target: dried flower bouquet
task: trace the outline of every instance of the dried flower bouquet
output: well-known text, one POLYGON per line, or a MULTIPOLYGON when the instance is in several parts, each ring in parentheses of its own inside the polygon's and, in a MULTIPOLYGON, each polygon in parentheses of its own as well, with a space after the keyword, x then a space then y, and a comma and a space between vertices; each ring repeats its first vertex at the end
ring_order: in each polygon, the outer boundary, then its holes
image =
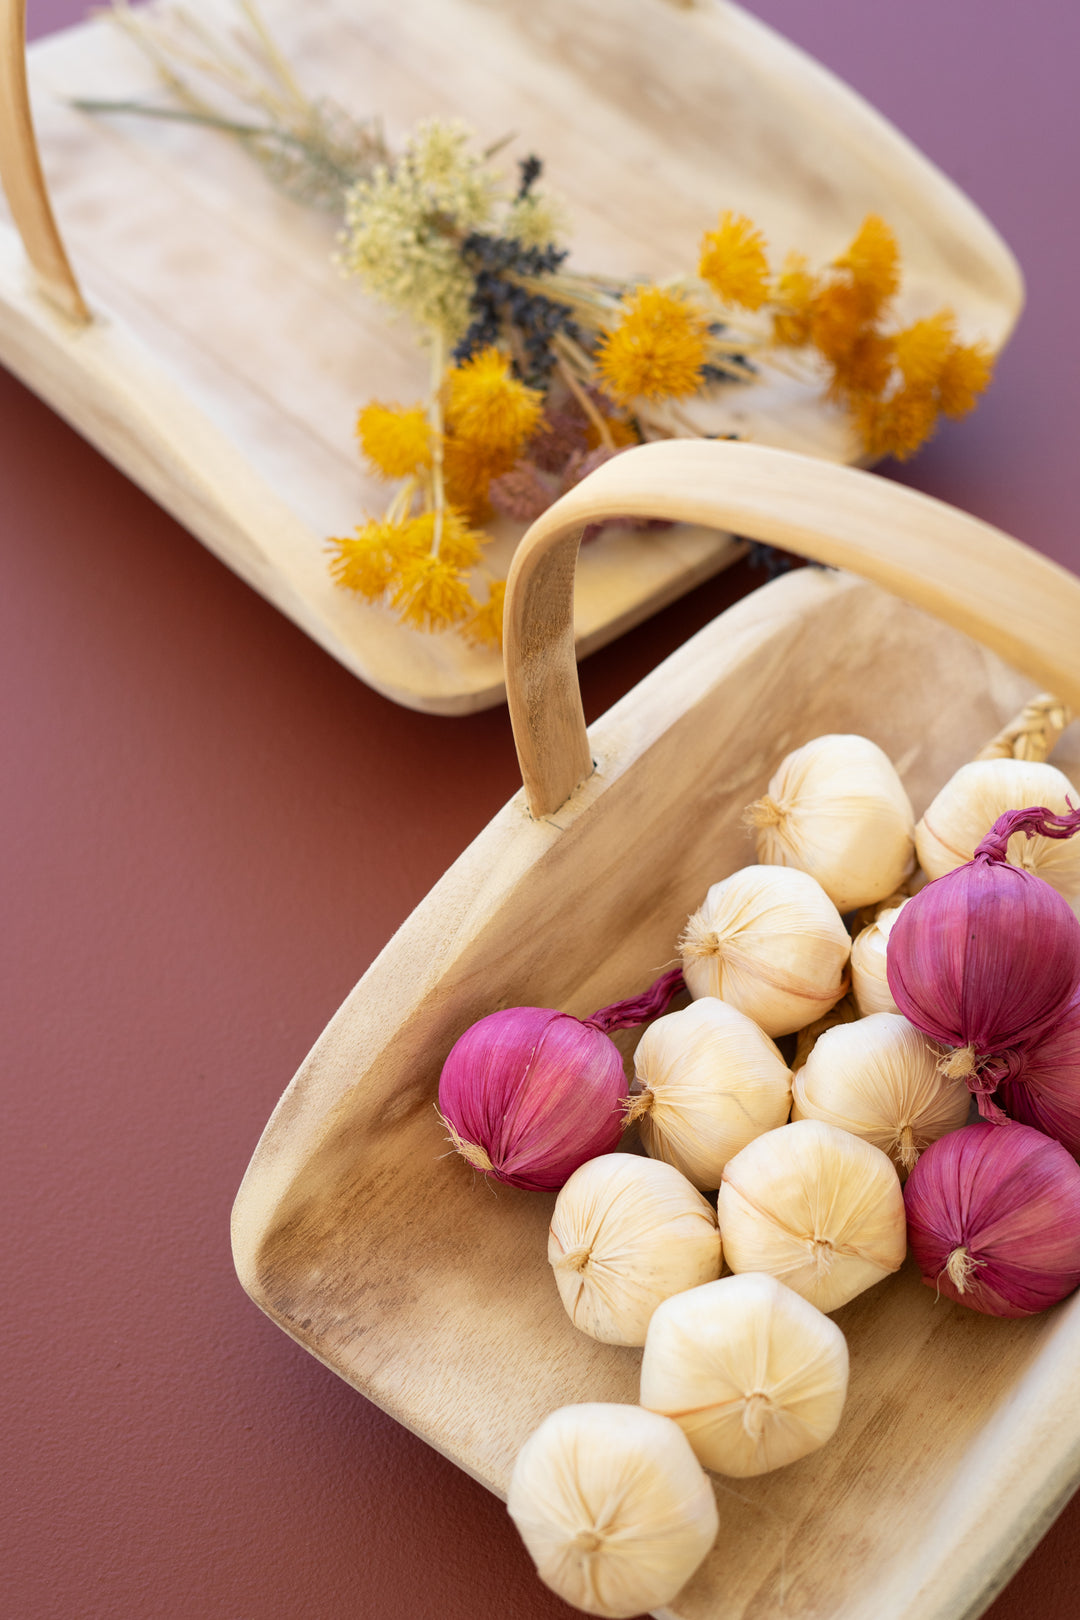
POLYGON ((378 125, 304 93, 252 0, 237 0, 242 26, 220 33, 183 9, 145 14, 114 0, 113 17, 152 57, 171 96, 170 106, 83 100, 83 108, 194 120, 232 135, 293 197, 341 215, 340 268, 414 325, 431 358, 428 394, 415 402, 371 401, 360 409, 355 428, 367 466, 393 487, 382 510, 331 542, 330 569, 335 581, 423 630, 454 629, 475 646, 500 644, 504 582, 485 562, 486 526, 501 517, 526 524, 600 463, 630 445, 665 437, 718 436, 717 400, 780 371, 793 373, 849 418, 865 458, 910 456, 932 433, 940 415, 965 415, 990 380, 990 347, 961 341, 948 308, 900 327, 894 311, 902 273, 896 235, 878 215, 867 216, 846 249, 822 268, 796 252, 773 264, 762 232, 744 215, 728 210, 700 240, 696 273, 660 282, 630 281, 569 270, 565 209, 541 187, 543 164, 535 155, 519 161, 516 182, 508 185, 497 158, 458 120, 422 121, 395 153, 378 125))

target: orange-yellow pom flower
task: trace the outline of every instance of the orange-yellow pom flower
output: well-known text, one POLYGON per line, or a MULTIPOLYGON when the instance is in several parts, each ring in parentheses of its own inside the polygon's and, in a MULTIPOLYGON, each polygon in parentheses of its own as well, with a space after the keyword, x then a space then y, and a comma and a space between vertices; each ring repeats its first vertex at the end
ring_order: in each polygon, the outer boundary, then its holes
POLYGON ((477 608, 461 627, 461 634, 471 645, 495 649, 501 648, 503 632, 503 612, 506 587, 505 581, 493 581, 490 587, 488 600, 477 608))
POLYGON ((855 415, 865 450, 874 459, 889 455, 900 461, 908 459, 934 433, 938 411, 933 389, 906 385, 884 399, 863 398, 857 405, 855 415))
POLYGON ((402 537, 402 526, 371 519, 350 537, 334 537, 329 542, 333 552, 329 566, 331 575, 337 583, 372 601, 377 600, 383 595, 396 575, 402 537))
POLYGON ((603 336, 594 354, 604 389, 616 402, 628 404, 638 397, 654 400, 683 397, 695 393, 702 383, 702 370, 707 354, 707 324, 695 307, 679 294, 646 284, 621 300, 622 319, 603 336))
MULTIPOLYGON (((456 569, 469 570, 481 560, 483 536, 471 528, 465 516, 454 508, 445 508, 443 514, 438 557, 456 569)), ((403 550, 413 554, 431 553, 434 540, 436 519, 434 511, 427 511, 412 518, 404 525, 403 550)))
POLYGON ((423 406, 405 407, 371 402, 359 411, 356 426, 356 432, 364 455, 375 470, 387 479, 407 478, 430 466, 432 461, 432 431, 423 406))
POLYGON ((451 370, 447 378, 446 422, 449 432, 456 438, 469 441, 492 456, 510 455, 513 460, 539 424, 543 406, 543 392, 526 386, 512 375, 509 357, 490 346, 451 370))
POLYGON ((916 322, 892 335, 896 364, 907 384, 933 386, 937 384, 949 354, 954 345, 955 331, 955 320, 950 310, 942 310, 933 316, 916 322))
POLYGON ((760 308, 768 296, 769 270, 764 236, 747 217, 727 211, 721 215, 718 229, 703 236, 698 273, 724 301, 753 310, 760 308))
POLYGON ((855 288, 843 282, 833 282, 822 289, 813 302, 810 314, 810 335, 812 343, 827 360, 834 365, 843 361, 854 347, 867 325, 860 296, 855 288))
POLYGON ((404 622, 420 629, 436 631, 461 622, 475 605, 464 574, 444 559, 427 554, 408 555, 402 562, 392 601, 404 622))
POLYGON ((775 287, 774 302, 777 307, 773 315, 773 334, 776 342, 786 346, 803 346, 810 340, 814 300, 818 291, 818 279, 809 271, 807 258, 803 254, 791 253, 786 258, 775 287))
POLYGON ((836 268, 848 271, 853 286, 859 294, 865 318, 873 319, 899 288, 899 251, 895 236, 888 226, 879 216, 871 214, 865 218, 859 231, 845 252, 834 261, 836 268))
POLYGON ((979 395, 985 390, 992 376, 993 364, 990 350, 985 344, 977 343, 972 345, 955 345, 948 354, 938 378, 938 397, 941 410, 951 418, 961 417, 973 409, 979 395))
POLYGON ((893 340, 869 326, 860 331, 849 348, 831 361, 833 373, 829 391, 831 397, 852 400, 865 396, 876 397, 885 390, 893 370, 893 340))
POLYGON ((448 501, 475 522, 482 521, 490 512, 488 493, 491 480, 510 470, 517 458, 516 452, 500 451, 496 453, 468 439, 457 439, 448 435, 443 444, 443 466, 445 489, 448 501))

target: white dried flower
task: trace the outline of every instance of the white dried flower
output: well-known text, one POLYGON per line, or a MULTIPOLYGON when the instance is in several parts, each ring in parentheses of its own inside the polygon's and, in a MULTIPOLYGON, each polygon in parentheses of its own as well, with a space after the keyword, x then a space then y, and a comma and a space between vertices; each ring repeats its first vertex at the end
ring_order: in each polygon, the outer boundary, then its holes
POLYGON ((517 240, 527 247, 545 248, 550 244, 557 244, 567 236, 568 224, 565 209, 549 195, 530 192, 526 196, 517 198, 508 207, 502 227, 502 235, 517 240))
POLYGON ((452 344, 467 330, 473 276, 459 254, 461 238, 486 223, 492 211, 495 181, 480 158, 466 150, 470 132, 464 124, 432 121, 420 125, 395 167, 379 166, 370 180, 361 180, 347 193, 341 265, 363 282, 367 290, 423 326, 439 328, 452 344))

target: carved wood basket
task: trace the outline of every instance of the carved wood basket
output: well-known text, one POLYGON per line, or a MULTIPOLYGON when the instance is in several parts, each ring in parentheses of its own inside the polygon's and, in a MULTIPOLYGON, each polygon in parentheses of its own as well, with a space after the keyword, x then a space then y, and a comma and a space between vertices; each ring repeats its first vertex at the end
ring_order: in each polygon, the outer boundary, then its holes
MULTIPOLYGON (((0 224, 0 359, 237 572, 361 678, 397 702, 438 713, 463 713, 502 701, 502 661, 452 635, 424 636, 331 583, 324 537, 347 533, 386 497, 362 470, 352 434, 357 405, 372 397, 407 401, 424 396, 426 366, 409 332, 343 280, 330 261, 335 227, 275 192, 248 157, 217 132, 151 120, 93 118, 70 107, 72 97, 156 97, 154 76, 132 44, 101 20, 36 43, 28 53, 37 129, 70 260, 54 224, 31 124, 23 51, 24 0, 0 0, 0 169, 14 224, 0 224)), ((797 246, 817 263, 831 260, 872 210, 897 230, 904 261, 903 319, 951 305, 964 335, 1002 347, 1022 306, 1022 282, 1010 252, 972 203, 855 93, 769 29, 723 0, 263 0, 266 12, 301 81, 359 113, 380 112, 393 143, 421 116, 462 115, 489 141, 520 131, 514 153, 537 150, 573 215, 575 264, 616 274, 672 275, 691 263, 702 232, 725 207, 747 212, 765 231, 775 255, 797 246)), ((735 558, 731 537, 692 523, 659 533, 610 528, 581 558, 574 632, 579 655, 600 646, 735 558)), ((844 462, 860 453, 845 418, 808 385, 779 377, 733 391, 719 430, 844 462)), ((222 0, 187 0, 191 12, 222 18, 222 0)), ((505 536, 492 558, 507 565, 515 536, 505 536)))
MULTIPOLYGON (((638 448, 600 469, 534 524, 515 557, 508 597, 507 671, 511 715, 525 784, 439 882, 358 983, 289 1087, 260 1142, 234 1206, 233 1249, 242 1283, 267 1314, 335 1371, 493 1490, 504 1495, 517 1449, 548 1412, 571 1401, 636 1401, 640 1352, 596 1343, 571 1326, 545 1260, 553 1197, 501 1187, 493 1198, 447 1147, 434 1107, 441 1062, 473 1020, 505 1005, 549 1005, 579 1014, 643 988, 672 957, 681 926, 712 884, 752 858, 739 817, 788 751, 822 732, 863 732, 897 762, 919 816, 945 779, 1041 686, 1080 704, 1080 581, 996 529, 918 493, 863 472, 765 447, 680 441, 638 448), (854 572, 798 570, 741 600, 673 655, 586 732, 573 654, 573 574, 581 527, 613 512, 657 516, 739 532, 854 572)), ((935 1298, 911 1264, 835 1313, 851 1349, 850 1399, 838 1434, 813 1457, 717 1494, 722 1529, 714 1552, 665 1614, 683 1620, 964 1620, 980 1614, 1080 1480, 1080 1297, 1028 1321, 992 1320, 935 1298)), ((1058 747, 1065 768, 1080 782, 1075 726, 1058 747)))

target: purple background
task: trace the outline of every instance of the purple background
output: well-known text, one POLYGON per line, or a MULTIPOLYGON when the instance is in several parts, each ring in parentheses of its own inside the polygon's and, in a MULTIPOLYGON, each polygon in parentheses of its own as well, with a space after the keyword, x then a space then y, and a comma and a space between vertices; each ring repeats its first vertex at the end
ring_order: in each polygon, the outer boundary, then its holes
MULTIPOLYGON (((498 1501, 345 1387, 261 1317, 235 1283, 228 1250, 228 1208, 257 1135, 296 1064, 378 948, 517 784, 505 713, 441 721, 398 710, 367 691, 253 594, 10 377, 0 372, 3 581, 0 621, 3 1050, 7 1083, 5 1203, 8 1489, 0 1609, 28 1620, 283 1620, 299 1613, 329 1620, 551 1620, 571 1613, 540 1587, 498 1501)), ((991 393, 974 418, 946 429, 903 476, 1080 569, 1072 489, 1078 419, 1077 12, 1060 0, 757 1, 751 7, 863 91, 977 200, 1020 255, 1030 304, 991 393)), ((596 715, 754 578, 740 568, 588 661, 582 670, 587 714, 596 715)), ((993 1609, 994 1620, 1080 1616, 1080 1501, 1073 1503, 993 1609)), ((32 34, 78 20, 76 0, 29 0, 32 34)))

